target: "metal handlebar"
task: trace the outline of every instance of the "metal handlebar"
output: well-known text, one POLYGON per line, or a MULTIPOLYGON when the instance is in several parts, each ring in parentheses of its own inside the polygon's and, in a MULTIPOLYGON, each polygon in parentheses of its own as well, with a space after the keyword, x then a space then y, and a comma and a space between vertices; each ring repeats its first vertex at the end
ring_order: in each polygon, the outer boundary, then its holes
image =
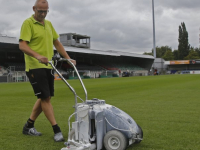
MULTIPOLYGON (((77 74, 77 75, 82 86, 84 90, 85 94, 85 101, 86 101, 88 97, 87 96, 87 91, 83 82, 79 74, 77 69, 74 64, 70 61, 72 59, 59 58, 58 61, 67 61, 74 69, 77 74)), ((66 80, 58 70, 57 70, 52 61, 47 62, 49 63, 61 78, 67 85, 74 94, 75 96, 75 102, 77 105, 77 95, 74 89, 73 88, 66 80)))

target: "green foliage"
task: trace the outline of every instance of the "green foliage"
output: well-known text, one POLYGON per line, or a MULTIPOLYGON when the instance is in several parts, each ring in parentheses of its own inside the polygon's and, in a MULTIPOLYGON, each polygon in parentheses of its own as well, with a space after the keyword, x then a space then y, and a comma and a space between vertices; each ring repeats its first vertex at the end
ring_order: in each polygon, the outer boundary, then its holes
POLYGON ((153 56, 153 53, 151 52, 144 52, 143 55, 149 55, 153 56))
MULTIPOLYGON (((156 57, 158 58, 162 58, 166 60, 173 60, 174 58, 171 47, 167 46, 163 46, 159 47, 156 47, 156 57)), ((150 51, 148 54, 148 52, 142 53, 145 55, 152 55, 153 57, 153 48, 151 53, 150 51)))
POLYGON ((184 58, 186 60, 196 59, 200 59, 198 52, 193 49, 191 51, 190 49, 189 55, 184 58))
POLYGON ((186 29, 185 23, 183 21, 179 27, 179 34, 178 43, 179 41, 178 50, 178 54, 180 55, 178 55, 180 60, 183 60, 189 53, 190 46, 188 40, 188 33, 186 29))
MULTIPOLYGON (((167 46, 163 46, 159 47, 157 45, 156 50, 156 57, 159 58, 163 58, 165 56, 166 58, 170 57, 168 55, 168 51, 172 51, 171 47, 167 46)), ((142 53, 145 55, 149 55, 153 56, 153 51, 154 51, 152 48, 152 52, 147 53, 149 52, 142 53)))
POLYGON ((173 52, 174 60, 179 60, 178 51, 179 50, 174 50, 173 52))
MULTIPOLYGON (((171 47, 166 46, 162 46, 160 47, 156 47, 156 57, 159 58, 163 58, 163 57, 168 50, 171 50, 171 47)), ((152 49, 152 51, 153 51, 153 50, 152 49)))
POLYGON ((174 56, 172 51, 171 50, 167 50, 162 58, 166 61, 170 60, 174 60, 174 56))
MULTIPOLYGON (((179 35, 178 42, 179 42, 178 46, 178 50, 174 50, 173 53, 171 47, 167 46, 156 47, 156 57, 159 58, 163 58, 165 60, 187 60, 196 59, 200 59, 200 50, 199 48, 195 48, 191 47, 188 41, 188 33, 186 29, 185 23, 183 21, 179 27, 179 35)), ((152 55, 153 57, 153 48, 151 53, 146 52, 143 54, 147 55, 152 55)))
MULTIPOLYGON (((94 98, 105 99, 107 103, 115 106, 125 111, 142 127, 144 134, 144 140, 139 144, 130 146, 127 150, 196 150, 200 149, 199 136, 200 129, 199 127, 200 121, 199 117, 200 111, 199 107, 200 103, 199 98, 199 79, 200 75, 164 75, 162 76, 147 76, 139 77, 117 78, 95 79, 87 79, 83 80, 87 88, 89 99, 94 98)), ((53 130, 43 113, 38 119, 35 124, 36 129, 44 134, 40 137, 26 136, 22 134, 22 128, 29 115, 36 98, 29 83, 4 83, 0 85, 0 93, 1 97, 0 102, 0 122, 1 120, 0 129, 0 150, 59 150, 64 146, 63 142, 57 143, 53 141, 53 130)), ((67 141, 68 131, 68 117, 75 111, 72 107, 74 104, 74 97, 72 93, 62 81, 55 81, 55 96, 52 100, 56 119, 63 132, 65 138, 67 141)), ((77 92, 80 97, 84 99, 84 95, 83 90, 78 80, 70 80, 69 82, 77 92)))
POLYGON ((196 53, 197 51, 199 58, 200 56, 200 48, 195 48, 191 47, 195 50, 196 53))

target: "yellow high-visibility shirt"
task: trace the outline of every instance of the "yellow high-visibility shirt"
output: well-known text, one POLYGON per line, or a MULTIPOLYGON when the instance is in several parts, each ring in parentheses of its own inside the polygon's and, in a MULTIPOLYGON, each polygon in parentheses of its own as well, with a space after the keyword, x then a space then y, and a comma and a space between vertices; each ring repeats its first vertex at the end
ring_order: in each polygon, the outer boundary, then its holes
MULTIPOLYGON (((20 36, 19 40, 27 41, 28 43, 28 45, 31 49, 39 54, 48 58, 48 60, 51 60, 54 54, 54 50, 53 43, 54 40, 58 39, 59 35, 56 32, 50 21, 46 20, 44 21, 44 25, 34 19, 33 14, 32 16, 24 21, 21 28, 20 36)), ((25 59, 26 69, 24 69, 28 72, 31 69, 43 68, 47 68, 51 69, 52 68, 50 64, 49 63, 47 67, 45 64, 39 63, 40 62, 36 59, 26 54, 23 55, 25 55, 25 59)))

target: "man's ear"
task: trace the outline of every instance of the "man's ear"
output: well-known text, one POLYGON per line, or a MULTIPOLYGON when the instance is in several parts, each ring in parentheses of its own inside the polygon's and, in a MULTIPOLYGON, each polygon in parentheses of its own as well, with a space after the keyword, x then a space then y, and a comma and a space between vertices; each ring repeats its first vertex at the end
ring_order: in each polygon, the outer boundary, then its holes
POLYGON ((34 5, 33 8, 34 13, 36 8, 34 5))

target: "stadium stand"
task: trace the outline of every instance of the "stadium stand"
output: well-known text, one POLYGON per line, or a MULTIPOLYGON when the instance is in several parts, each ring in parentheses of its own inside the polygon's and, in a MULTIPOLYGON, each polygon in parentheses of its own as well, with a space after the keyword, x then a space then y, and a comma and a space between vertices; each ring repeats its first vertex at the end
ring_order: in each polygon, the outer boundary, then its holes
POLYGON ((9 74, 8 73, 7 69, 3 66, 0 66, 0 76, 5 75, 9 74))
POLYGON ((0 76, 4 75, 3 74, 3 70, 4 70, 2 65, 1 67, 0 65, 0 76))
POLYGON ((130 70, 145 70, 145 69, 136 65, 123 62, 113 63, 109 62, 105 63, 105 61, 103 64, 103 62, 100 64, 98 64, 107 70, 119 70, 123 71, 130 70))
POLYGON ((77 64, 77 69, 80 70, 85 70, 96 71, 103 70, 103 68, 99 66, 95 65, 91 65, 84 63, 80 63, 82 64, 77 64))
POLYGON ((200 60, 173 60, 171 61, 165 61, 165 65, 167 66, 167 73, 170 74, 199 74, 200 68, 200 60))
POLYGON ((25 69, 25 64, 23 63, 11 63, 7 62, 6 64, 5 62, 5 67, 8 67, 6 68, 10 67, 14 67, 14 70, 17 71, 24 71, 25 69))
MULTIPOLYGON (((152 56, 137 54, 129 52, 118 51, 108 50, 96 50, 90 48, 90 36, 82 35, 74 33, 69 33, 60 35, 60 40, 64 46, 65 50, 67 51, 71 58, 77 60, 77 68, 82 78, 89 78, 112 77, 117 77, 121 76, 124 71, 129 71, 131 75, 147 75, 148 69, 149 71, 154 60, 152 56)), ((19 49, 19 45, 17 39, 13 37, 3 36, 0 35, 0 65, 2 69, 0 71, 0 76, 4 76, 3 81, 0 78, 0 82, 15 82, 27 81, 25 73, 24 55, 19 49)), ((74 79, 78 77, 74 72, 72 68, 65 62, 59 62, 56 67, 60 70, 65 77, 69 79, 74 79)))

